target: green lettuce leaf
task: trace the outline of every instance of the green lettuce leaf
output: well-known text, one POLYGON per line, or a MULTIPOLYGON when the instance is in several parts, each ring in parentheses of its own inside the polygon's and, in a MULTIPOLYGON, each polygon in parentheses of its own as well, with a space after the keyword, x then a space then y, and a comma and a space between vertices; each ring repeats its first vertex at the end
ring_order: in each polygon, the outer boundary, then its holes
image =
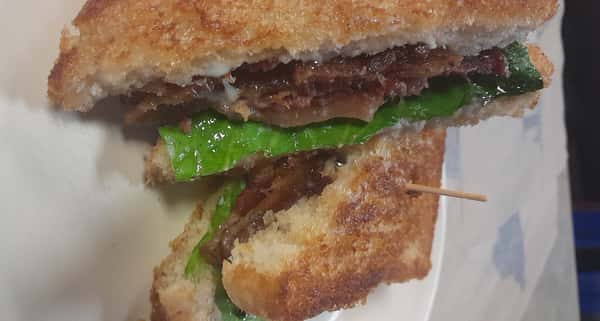
POLYGON ((473 86, 474 93, 486 104, 498 96, 507 95, 517 95, 538 90, 543 88, 543 81, 542 77, 536 68, 530 61, 527 47, 519 43, 515 42, 507 47, 503 50, 509 70, 509 77, 502 77, 495 75, 485 75, 475 74, 469 76, 473 86))
POLYGON ((185 268, 184 275, 187 279, 193 280, 200 276, 203 271, 212 270, 212 266, 207 263, 200 253, 200 248, 209 241, 212 240, 219 227, 226 221, 229 216, 237 198, 241 192, 245 187, 245 182, 241 179, 227 181, 223 188, 212 215, 207 230, 201 239, 194 248, 185 268))
POLYGON ((339 147, 345 145, 363 143, 384 128, 392 126, 402 120, 411 121, 428 120, 435 117, 448 117, 461 107, 478 98, 486 102, 503 95, 517 95, 525 92, 537 90, 543 87, 541 76, 530 62, 527 50, 522 44, 515 43, 504 49, 511 77, 484 76, 470 75, 470 81, 457 77, 438 78, 430 80, 430 87, 419 95, 398 100, 389 101, 378 109, 371 121, 367 122, 350 119, 337 119, 295 128, 282 128, 251 121, 245 122, 229 120, 216 112, 207 111, 193 118, 191 132, 186 134, 176 127, 170 126, 160 127, 159 132, 167 147, 177 181, 187 181, 195 178, 224 172, 234 167, 245 158, 257 154, 269 157, 314 149, 339 147))
POLYGON ((200 176, 212 175, 232 168, 244 158, 256 154, 263 154, 266 158, 296 152, 324 148, 338 147, 343 145, 363 143, 382 129, 393 125, 402 119, 414 120, 427 119, 436 116, 449 116, 461 106, 470 101, 469 83, 459 78, 454 81, 444 81, 437 82, 419 96, 409 98, 396 102, 389 102, 380 107, 371 122, 349 119, 336 119, 303 127, 285 128, 267 125, 252 121, 233 121, 215 112, 205 112, 193 118, 191 134, 185 134, 176 127, 163 127, 158 131, 168 147, 177 181, 185 181, 200 176))

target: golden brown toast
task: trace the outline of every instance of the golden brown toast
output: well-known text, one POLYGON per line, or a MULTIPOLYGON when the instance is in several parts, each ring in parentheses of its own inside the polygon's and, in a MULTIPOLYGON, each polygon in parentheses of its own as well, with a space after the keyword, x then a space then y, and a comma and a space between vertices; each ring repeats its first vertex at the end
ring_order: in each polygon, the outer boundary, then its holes
POLYGON ((444 0, 417 1, 409 0, 359 1, 339 0, 311 1, 265 0, 250 1, 204 0, 177 1, 173 0, 151 1, 129 0, 88 0, 72 24, 63 31, 59 56, 48 80, 48 94, 52 102, 69 110, 88 110, 101 98, 112 95, 121 95, 155 81, 164 81, 180 85, 189 84, 194 76, 221 76, 245 62, 255 62, 267 59, 277 59, 284 62, 293 59, 311 60, 328 58, 337 55, 350 55, 378 52, 391 47, 420 42, 436 46, 448 46, 462 54, 475 53, 485 49, 525 38, 526 34, 538 27, 555 13, 558 1, 554 0, 481 0, 450 1, 444 0))

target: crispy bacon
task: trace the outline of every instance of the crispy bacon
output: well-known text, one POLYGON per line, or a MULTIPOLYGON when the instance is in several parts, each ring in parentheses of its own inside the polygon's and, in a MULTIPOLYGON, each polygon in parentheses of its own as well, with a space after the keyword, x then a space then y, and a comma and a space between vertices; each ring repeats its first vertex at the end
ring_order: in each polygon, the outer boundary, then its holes
POLYGON ((229 218, 218 230, 213 240, 203 246, 201 251, 210 263, 218 265, 229 256, 235 241, 246 242, 250 236, 265 227, 264 215, 270 211, 275 212, 289 208, 301 198, 320 194, 324 187, 331 182, 331 178, 322 173, 326 161, 334 156, 333 151, 317 151, 284 157, 272 162, 266 162, 256 167, 250 171, 246 187, 238 197, 233 210, 229 218))
POLYGON ((128 119, 133 122, 144 117, 145 112, 156 111, 161 105, 174 106, 193 102, 216 109, 229 116, 260 121, 286 127, 302 125, 338 117, 347 117, 369 120, 387 96, 401 97, 417 95, 428 86, 428 80, 434 77, 448 75, 467 75, 471 73, 506 75, 507 69, 503 53, 497 48, 484 51, 477 56, 462 57, 445 48, 428 49, 425 45, 408 45, 387 50, 375 55, 362 55, 355 57, 337 57, 324 62, 307 62, 295 61, 285 64, 270 60, 252 64, 244 64, 227 76, 228 82, 239 91, 236 101, 228 101, 222 79, 195 77, 194 84, 184 87, 163 83, 155 83, 134 94, 138 108, 128 119))

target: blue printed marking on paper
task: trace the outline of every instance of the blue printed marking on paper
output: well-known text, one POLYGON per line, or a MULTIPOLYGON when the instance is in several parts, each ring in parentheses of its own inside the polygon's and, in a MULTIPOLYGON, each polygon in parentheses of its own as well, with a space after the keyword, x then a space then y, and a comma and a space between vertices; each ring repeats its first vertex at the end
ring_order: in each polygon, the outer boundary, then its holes
POLYGON ((524 135, 531 138, 531 139, 535 144, 539 145, 540 149, 543 149, 542 138, 542 133, 541 112, 539 107, 537 109, 523 117, 523 123, 524 135))
POLYGON ((461 159, 460 148, 460 133, 459 128, 448 128, 446 136, 446 149, 444 158, 445 166, 445 173, 447 178, 454 179, 459 179, 461 176, 461 168, 460 163, 461 159))
POLYGON ((493 261, 496 269, 502 278, 512 277, 523 290, 526 284, 525 277, 525 260, 523 238, 523 232, 519 212, 516 212, 499 228, 498 237, 494 246, 493 253, 493 261))

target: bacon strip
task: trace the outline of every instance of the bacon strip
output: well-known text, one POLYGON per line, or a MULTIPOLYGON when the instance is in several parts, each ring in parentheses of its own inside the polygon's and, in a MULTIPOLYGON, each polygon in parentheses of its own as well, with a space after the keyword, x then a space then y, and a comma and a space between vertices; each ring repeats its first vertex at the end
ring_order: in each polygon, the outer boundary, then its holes
POLYGON ((229 256, 236 240, 240 242, 246 242, 250 236, 265 227, 264 215, 270 211, 275 212, 289 208, 301 198, 320 194, 325 187, 333 180, 322 173, 326 161, 335 157, 334 152, 330 151, 315 151, 284 157, 277 160, 261 164, 250 171, 246 187, 239 196, 229 218, 219 229, 213 239, 201 248, 202 255, 212 264, 218 265, 229 256))
POLYGON ((231 117, 250 119, 286 127, 303 125, 338 117, 345 117, 369 120, 387 96, 400 97, 417 95, 428 86, 428 80, 436 76, 455 75, 467 76, 471 73, 506 75, 507 71, 504 56, 499 48, 483 51, 477 56, 462 57, 445 48, 428 49, 425 45, 408 45, 390 49, 375 55, 351 57, 337 57, 325 62, 305 62, 295 61, 285 64, 268 61, 244 65, 233 71, 227 81, 238 90, 238 97, 232 101, 225 91, 222 79, 197 77, 193 85, 182 87, 166 83, 156 83, 146 87, 132 96, 137 108, 127 119, 132 122, 153 117, 144 114, 159 110, 160 106, 189 105, 192 101, 195 105, 209 106, 231 117))

